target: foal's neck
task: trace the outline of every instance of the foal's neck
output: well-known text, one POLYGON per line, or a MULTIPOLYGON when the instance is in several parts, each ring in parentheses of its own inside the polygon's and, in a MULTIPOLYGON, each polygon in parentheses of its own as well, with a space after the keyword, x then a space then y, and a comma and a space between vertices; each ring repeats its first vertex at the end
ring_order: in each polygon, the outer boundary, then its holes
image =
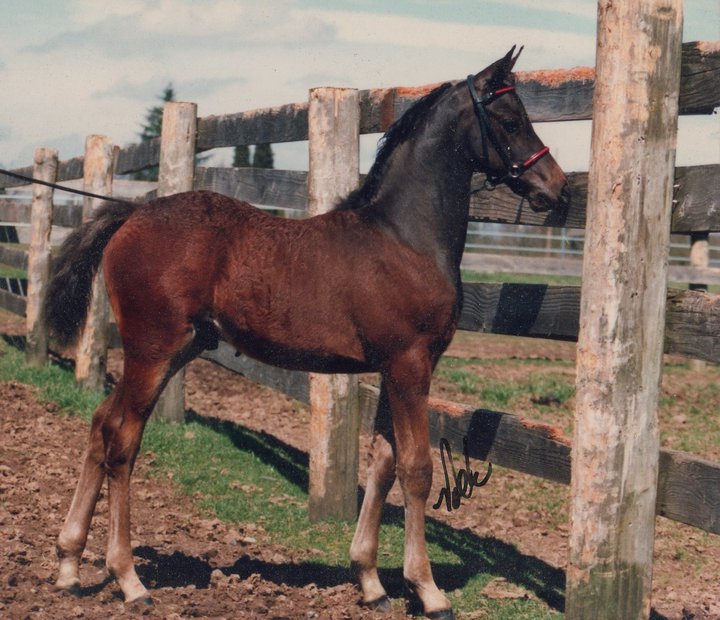
POLYGON ((466 237, 472 170, 457 143, 458 136, 453 125, 457 117, 437 109, 430 112, 431 116, 419 132, 396 148, 389 159, 374 201, 381 224, 402 241, 420 253, 433 256, 439 266, 454 281, 459 281, 459 268, 466 237))

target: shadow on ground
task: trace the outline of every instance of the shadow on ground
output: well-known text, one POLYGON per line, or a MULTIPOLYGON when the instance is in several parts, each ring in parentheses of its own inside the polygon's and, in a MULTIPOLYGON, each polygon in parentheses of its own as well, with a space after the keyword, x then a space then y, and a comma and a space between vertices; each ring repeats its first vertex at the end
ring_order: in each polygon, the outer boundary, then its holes
MULTIPOLYGON (((555 610, 562 611, 564 607, 565 572, 534 557, 522 554, 513 546, 491 537, 478 537, 470 529, 457 530, 434 518, 426 518, 427 540, 463 559, 461 564, 433 564, 433 570, 438 586, 449 592, 464 587, 471 576, 480 572, 503 578, 528 590, 555 610)), ((255 432, 229 421, 201 415, 193 411, 187 411, 186 419, 209 427, 227 436, 239 449, 248 451, 276 470, 288 480, 306 492, 308 487, 308 454, 291 446, 264 432, 255 432)), ((297 586, 315 583, 319 586, 334 586, 353 580, 349 568, 342 566, 330 566, 313 562, 280 566, 243 558, 231 567, 220 568, 227 574, 236 573, 242 577, 257 573, 267 580, 297 586)), ((195 559, 174 557, 171 565, 163 565, 160 574, 168 574, 171 570, 178 574, 184 574, 178 567, 186 566, 185 576, 195 575, 207 586, 212 570, 206 563, 198 573, 195 559)), ((398 597, 403 593, 402 568, 392 569, 380 569, 380 576, 390 595, 398 597)), ((383 513, 383 524, 403 526, 403 508, 386 503, 383 513)), ((358 489, 359 499, 362 502, 362 489, 358 489)), ((158 582, 159 586, 170 585, 158 582)))

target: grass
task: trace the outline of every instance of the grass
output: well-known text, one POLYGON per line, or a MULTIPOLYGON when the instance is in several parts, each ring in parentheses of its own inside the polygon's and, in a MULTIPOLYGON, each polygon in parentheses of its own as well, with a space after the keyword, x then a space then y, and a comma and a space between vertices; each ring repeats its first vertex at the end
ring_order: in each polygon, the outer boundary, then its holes
POLYGON ((571 285, 580 285, 581 281, 580 277, 570 276, 547 275, 537 274, 505 273, 490 273, 462 270, 461 274, 463 282, 473 282, 488 283, 492 282, 503 283, 536 284, 571 285))
MULTIPOLYGON (((308 456, 268 435, 251 431, 231 423, 215 421, 188 411, 186 425, 177 425, 161 422, 150 422, 143 438, 143 451, 150 456, 152 475, 171 479, 180 492, 190 497, 203 509, 225 521, 256 524, 267 541, 307 552, 313 558, 303 564, 313 575, 336 571, 344 578, 350 579, 348 553, 354 526, 341 522, 310 523, 307 514, 308 456)), ((461 619, 464 612, 486 612, 487 616, 498 620, 524 618, 531 620, 559 617, 563 602, 564 574, 536 558, 521 555, 515 547, 493 538, 477 536, 467 529, 458 531, 433 518, 427 518, 427 533, 429 552, 438 584, 447 591, 461 619), (482 591, 497 578, 524 588, 531 596, 518 599, 496 599, 485 596, 482 591)), ((62 414, 89 417, 104 395, 76 387, 70 370, 53 365, 38 369, 25 368, 22 352, 0 340, 0 381, 16 381, 37 386, 41 400, 59 403, 62 414)), ((378 559, 381 576, 392 597, 402 596, 403 513, 400 507, 389 506, 385 508, 378 559)))
MULTIPOLYGON (((455 384, 461 393, 478 395, 484 407, 509 407, 520 397, 529 396, 531 400, 538 402, 551 401, 555 404, 566 403, 574 394, 575 389, 572 378, 567 376, 545 371, 538 373, 529 372, 523 381, 501 381, 485 378, 478 372, 476 366, 479 361, 473 360, 462 360, 455 358, 443 358, 439 364, 436 372, 438 376, 455 384)), ((479 362, 483 364, 496 364, 497 360, 479 362)))
POLYGON ((0 277, 15 278, 26 278, 27 275, 25 270, 0 263, 0 277))
MULTIPOLYGON (((461 273, 463 282, 496 283, 527 284, 544 284, 570 286, 581 286, 581 279, 579 276, 566 276, 547 274, 503 273, 505 272, 493 273, 479 272, 467 270, 462 270, 461 273)), ((683 290, 688 288, 688 284, 684 282, 678 282, 668 281, 668 287, 683 290)), ((711 293, 716 294, 720 293, 720 285, 710 285, 707 290, 711 293)))
POLYGON ((82 389, 74 384, 74 378, 72 373, 57 366, 48 366, 41 368, 30 368, 25 366, 24 355, 5 341, 0 341, 0 381, 14 381, 38 387, 40 396, 43 401, 57 403, 63 412, 70 415, 82 415, 89 419, 92 412, 103 399, 103 394, 82 389))
MULTIPOLYGON (((663 394, 661 401, 661 417, 675 423, 667 427, 662 434, 663 444, 670 448, 696 454, 706 454, 710 451, 709 457, 715 461, 718 457, 718 446, 720 446, 720 418, 717 414, 720 403, 720 384, 710 381, 703 385, 692 384, 677 394, 663 394)), ((717 377, 717 370, 709 369, 705 371, 709 378, 717 377)))

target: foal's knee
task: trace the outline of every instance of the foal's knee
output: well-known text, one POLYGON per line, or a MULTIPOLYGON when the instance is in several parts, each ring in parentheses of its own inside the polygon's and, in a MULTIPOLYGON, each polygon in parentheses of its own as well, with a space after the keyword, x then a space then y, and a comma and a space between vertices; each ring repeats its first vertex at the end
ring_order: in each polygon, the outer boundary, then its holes
POLYGON ((111 473, 118 468, 129 464, 132 469, 142 435, 143 425, 134 420, 129 416, 127 416, 121 426, 113 426, 106 429, 107 433, 105 436, 105 446, 104 465, 107 471, 111 473))
POLYGON ((116 467, 124 465, 133 459, 140 442, 145 422, 141 413, 130 407, 123 397, 123 391, 116 387, 116 391, 110 398, 114 397, 111 410, 99 420, 99 432, 102 436, 103 450, 103 460, 105 468, 109 471, 116 467))
POLYGON ((69 524, 62 529, 58 537, 56 544, 56 553, 59 560, 63 560, 70 558, 79 559, 84 549, 85 538, 83 532, 77 527, 73 527, 74 524, 69 524))
POLYGON ((428 496, 432 485, 433 465, 429 455, 427 459, 419 460, 408 463, 397 463, 397 476, 404 491, 412 495, 418 495, 424 497, 428 496))

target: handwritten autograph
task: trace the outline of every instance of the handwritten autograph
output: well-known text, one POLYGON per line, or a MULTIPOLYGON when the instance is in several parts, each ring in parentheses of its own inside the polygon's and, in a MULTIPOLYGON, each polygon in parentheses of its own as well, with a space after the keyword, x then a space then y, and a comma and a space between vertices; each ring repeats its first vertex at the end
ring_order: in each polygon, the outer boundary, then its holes
POLYGON ((440 441, 440 453, 445 479, 445 485, 441 490, 437 501, 432 507, 437 510, 445 502, 447 511, 457 510, 461 504, 461 498, 471 498, 474 488, 484 486, 488 481, 492 473, 492 464, 488 462, 488 470, 483 480, 478 480, 480 473, 472 470, 470 466, 467 442, 467 437, 463 437, 463 451, 465 463, 465 468, 461 468, 456 471, 449 442, 444 437, 440 441), (446 454, 452 471, 453 484, 452 488, 446 459, 446 454))

